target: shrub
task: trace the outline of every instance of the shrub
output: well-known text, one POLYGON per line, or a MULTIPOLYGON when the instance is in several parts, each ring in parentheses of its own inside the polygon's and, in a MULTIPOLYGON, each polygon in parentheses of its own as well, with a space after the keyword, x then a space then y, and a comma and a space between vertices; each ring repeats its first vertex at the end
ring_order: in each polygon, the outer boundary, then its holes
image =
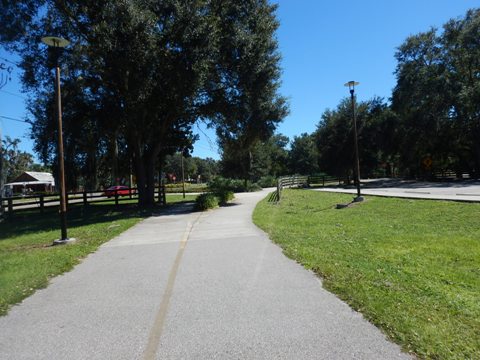
POLYGON ((251 183, 253 182, 248 181, 245 190, 247 192, 253 192, 262 190, 262 187, 256 183, 251 183))
POLYGON ((232 191, 228 190, 222 190, 215 194, 218 197, 220 205, 225 205, 230 201, 234 199, 234 194, 232 191))
POLYGON ((277 180, 274 176, 268 175, 260 178, 257 183, 260 187, 265 188, 269 187, 273 187, 277 186, 277 180))
POLYGON ((214 208, 218 206, 220 201, 219 198, 212 193, 204 193, 199 195, 196 199, 195 204, 196 209, 202 211, 214 208))
POLYGON ((215 177, 208 185, 209 189, 214 192, 218 193, 222 191, 227 190, 235 192, 241 192, 245 191, 245 188, 242 180, 232 179, 220 177, 215 177))
POLYGON ((245 181, 240 179, 232 179, 220 177, 215 177, 208 185, 209 189, 213 192, 218 193, 222 191, 227 190, 234 192, 249 192, 256 191, 262 189, 256 184, 254 184, 248 181, 245 187, 245 181))

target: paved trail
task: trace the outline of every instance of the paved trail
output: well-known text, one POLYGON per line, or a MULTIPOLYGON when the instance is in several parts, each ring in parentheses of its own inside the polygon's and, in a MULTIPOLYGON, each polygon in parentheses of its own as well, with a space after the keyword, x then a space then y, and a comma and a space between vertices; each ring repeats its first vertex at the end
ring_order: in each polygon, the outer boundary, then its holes
POLYGON ((316 276, 285 256, 251 221, 251 214, 256 203, 267 194, 263 193, 238 194, 234 205, 204 213, 177 213, 149 218, 104 245, 69 273, 53 279, 48 288, 39 291, 18 306, 13 307, 8 316, 0 318, 0 359, 280 359, 409 359, 397 346, 387 341, 382 333, 337 298, 323 289, 316 276))
MULTIPOLYGON (((471 180, 465 181, 439 182, 428 182, 412 181, 393 179, 375 179, 371 180, 361 180, 362 186, 361 193, 364 195, 418 199, 447 200, 467 202, 480 202, 480 182, 471 180)), ((356 194, 356 189, 351 186, 349 187, 330 187, 315 189, 316 191, 335 192, 356 194)))

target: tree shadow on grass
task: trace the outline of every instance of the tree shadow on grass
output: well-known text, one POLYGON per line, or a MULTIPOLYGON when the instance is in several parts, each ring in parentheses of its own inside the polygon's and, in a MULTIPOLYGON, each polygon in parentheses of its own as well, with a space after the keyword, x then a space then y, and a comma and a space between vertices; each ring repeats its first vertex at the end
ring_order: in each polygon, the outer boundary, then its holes
MULTIPOLYGON (((139 208, 137 204, 127 203, 118 205, 97 203, 99 204, 92 203, 86 206, 82 204, 70 204, 67 213, 67 228, 71 228, 96 224, 113 222, 117 220, 131 218, 145 218, 151 216, 167 216, 191 213, 195 211, 192 200, 168 204, 163 206, 157 205, 145 208, 139 208)), ((6 219, 0 223, 0 241, 8 239, 12 237, 30 234, 39 232, 60 230, 60 219, 58 211, 58 207, 46 207, 43 213, 39 212, 38 208, 21 210, 16 211, 11 218, 6 219)))
MULTIPOLYGON (((123 204, 118 206, 112 205, 96 205, 92 204, 85 207, 82 204, 77 206, 73 205, 68 208, 67 215, 67 224, 68 228, 91 225, 93 224, 113 222, 117 220, 136 217, 146 217, 152 214, 152 209, 139 209, 136 205, 128 204, 123 204)), ((15 212, 13 216, 0 223, 0 241, 8 239, 12 237, 30 234, 40 232, 60 230, 60 219, 57 207, 46 208, 43 213, 39 213, 38 209, 31 209, 15 212)))

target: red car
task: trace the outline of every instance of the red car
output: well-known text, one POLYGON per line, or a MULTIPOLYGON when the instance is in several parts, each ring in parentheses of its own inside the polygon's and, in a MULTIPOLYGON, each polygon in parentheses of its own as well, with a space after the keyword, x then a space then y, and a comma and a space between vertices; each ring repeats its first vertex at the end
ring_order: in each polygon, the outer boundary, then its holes
POLYGON ((113 197, 114 197, 117 192, 118 196, 126 196, 130 195, 130 189, 126 186, 112 186, 104 190, 104 195, 108 197, 108 198, 113 197))

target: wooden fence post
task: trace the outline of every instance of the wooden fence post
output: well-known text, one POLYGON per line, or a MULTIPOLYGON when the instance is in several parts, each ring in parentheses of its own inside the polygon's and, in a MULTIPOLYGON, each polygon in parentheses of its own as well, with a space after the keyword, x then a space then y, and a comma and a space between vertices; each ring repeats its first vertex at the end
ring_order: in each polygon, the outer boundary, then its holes
POLYGON ((44 211, 44 195, 42 195, 44 194, 40 195, 39 199, 40 201, 40 212, 43 213, 44 211))
POLYGON ((165 187, 163 184, 159 184, 158 189, 158 203, 161 205, 166 205, 166 198, 165 191, 165 187))
POLYGON ((119 191, 115 190, 115 205, 118 206, 119 204, 119 200, 118 202, 119 198, 118 192, 119 191))
POLYGON ((281 178, 279 178, 277 182, 277 201, 280 201, 281 195, 281 178))
POLYGON ((87 193, 85 189, 83 192, 83 205, 86 206, 88 205, 87 193))
POLYGON ((12 201, 13 202, 11 198, 9 198, 8 201, 8 209, 9 217, 12 217, 13 215, 13 205, 12 201))

